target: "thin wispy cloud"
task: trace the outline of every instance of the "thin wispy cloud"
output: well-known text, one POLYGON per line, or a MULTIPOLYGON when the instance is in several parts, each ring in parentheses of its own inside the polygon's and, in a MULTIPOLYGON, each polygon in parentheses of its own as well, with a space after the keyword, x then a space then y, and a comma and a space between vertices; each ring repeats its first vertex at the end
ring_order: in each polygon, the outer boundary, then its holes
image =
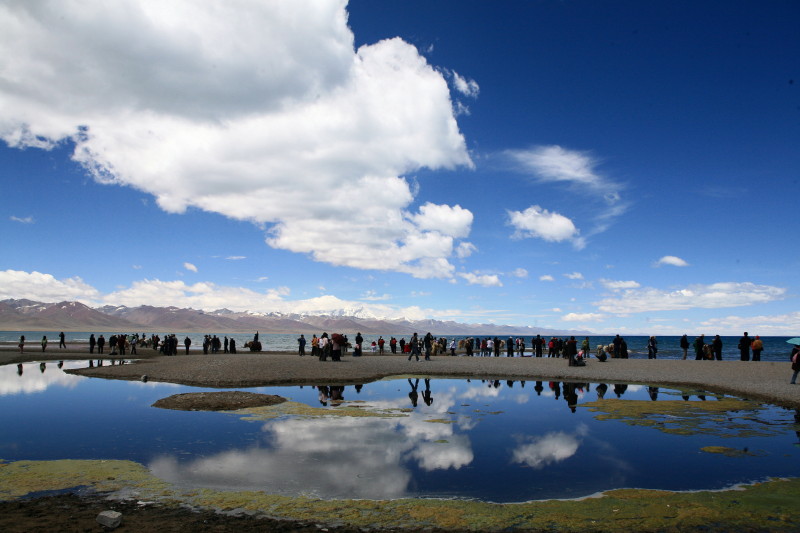
POLYGON ((32 216, 22 217, 12 216, 14 215, 10 216, 10 220, 16 222, 24 224, 33 224, 35 221, 33 217, 32 216))
POLYGON ((198 272, 198 271, 197 267, 193 264, 185 261, 183 265, 186 270, 196 273, 198 272))
POLYGON ((788 289, 766 285, 760 285, 749 282, 722 282, 707 285, 697 284, 674 290, 665 290, 648 287, 624 290, 612 297, 605 298, 593 303, 601 312, 620 314, 693 309, 698 308, 711 309, 744 306, 766 303, 783 299, 788 289))
POLYGON ((680 267, 685 267, 690 265, 683 259, 676 256, 668 255, 662 257, 654 263, 654 266, 659 267, 665 265, 680 267))
POLYGON ((622 200, 621 191, 625 188, 622 184, 604 176, 596 169, 600 162, 588 152, 567 149, 557 145, 537 146, 527 150, 508 150, 504 153, 514 164, 517 171, 524 174, 541 183, 560 183, 569 186, 577 193, 591 201, 599 198, 601 207, 592 210, 593 226, 579 236, 576 228, 573 244, 580 250, 584 247, 588 238, 607 230, 613 222, 627 211, 628 203, 622 200))

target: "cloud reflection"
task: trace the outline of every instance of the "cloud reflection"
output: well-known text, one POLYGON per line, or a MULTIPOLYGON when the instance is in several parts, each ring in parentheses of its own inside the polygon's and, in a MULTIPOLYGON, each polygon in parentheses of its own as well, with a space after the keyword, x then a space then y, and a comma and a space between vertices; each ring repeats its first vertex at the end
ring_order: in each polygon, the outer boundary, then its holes
MULTIPOLYGON (((80 380, 85 378, 64 373, 58 366, 57 362, 50 361, 43 363, 29 363, 21 364, 23 373, 19 374, 18 365, 5 365, 0 368, 0 396, 11 395, 22 393, 37 393, 42 392, 53 386, 59 386, 67 388, 74 388, 80 380)), ((68 368, 75 365, 68 362, 63 367, 68 368)))
POLYGON ((533 441, 526 444, 522 444, 513 451, 512 461, 516 463, 522 463, 537 469, 542 468, 550 464, 563 461, 573 456, 577 451, 581 443, 576 436, 560 432, 550 432, 541 437, 534 438, 533 441))
POLYGON ((404 418, 341 417, 323 418, 293 418, 269 421, 263 425, 266 446, 241 450, 231 450, 208 457, 189 461, 179 461, 176 457, 164 456, 155 459, 149 466, 154 475, 170 482, 184 485, 236 490, 262 490, 283 494, 304 494, 324 498, 363 498, 376 499, 408 497, 414 467, 427 471, 446 469, 458 469, 471 463, 474 457, 470 441, 466 435, 454 434, 454 424, 425 422, 431 415, 415 412, 404 418))

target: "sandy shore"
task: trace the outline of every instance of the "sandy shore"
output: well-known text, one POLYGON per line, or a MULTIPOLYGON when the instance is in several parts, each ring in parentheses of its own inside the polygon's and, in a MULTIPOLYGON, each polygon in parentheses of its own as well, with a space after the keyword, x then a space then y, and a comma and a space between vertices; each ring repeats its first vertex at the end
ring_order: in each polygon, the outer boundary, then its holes
MULTIPOLYGON (((315 358, 282 352, 242 353, 235 355, 181 355, 170 357, 159 356, 151 350, 140 350, 139 361, 133 364, 88 368, 68 371, 80 375, 110 379, 139 380, 146 374, 147 380, 217 388, 243 388, 270 385, 301 384, 308 385, 331 384, 360 384, 392 376, 413 375, 482 379, 639 383, 689 387, 733 394, 800 409, 800 385, 790 385, 790 363, 766 362, 617 359, 602 363, 592 358, 585 367, 569 367, 564 359, 444 356, 433 357, 431 361, 409 362, 405 356, 395 355, 354 357, 347 355, 339 362, 322 362, 315 358)), ((13 351, 3 350, 0 354, 0 365, 27 361, 87 359, 87 353, 68 350, 49 350, 45 353, 30 351, 21 356, 13 351)))

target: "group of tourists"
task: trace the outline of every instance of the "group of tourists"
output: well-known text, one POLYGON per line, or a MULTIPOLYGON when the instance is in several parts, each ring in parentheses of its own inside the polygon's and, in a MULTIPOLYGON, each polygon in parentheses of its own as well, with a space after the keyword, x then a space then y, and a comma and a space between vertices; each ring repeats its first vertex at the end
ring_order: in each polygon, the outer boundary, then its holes
MULTIPOLYGON (((706 341, 705 335, 702 334, 695 338, 692 344, 695 354, 695 360, 722 360, 722 353, 723 345, 721 337, 716 334, 709 344, 706 341)), ((754 339, 749 336, 748 332, 744 332, 743 336, 738 341, 737 348, 740 353, 740 361, 760 361, 763 350, 763 342, 757 334, 754 339)), ((685 333, 681 338, 679 343, 683 353, 683 360, 687 359, 688 351, 690 345, 688 337, 685 333)))

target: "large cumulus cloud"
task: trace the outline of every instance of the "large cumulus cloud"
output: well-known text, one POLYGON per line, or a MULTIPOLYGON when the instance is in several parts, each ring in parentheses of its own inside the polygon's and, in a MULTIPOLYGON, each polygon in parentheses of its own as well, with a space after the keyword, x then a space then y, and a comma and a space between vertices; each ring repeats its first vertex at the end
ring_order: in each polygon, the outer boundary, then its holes
POLYGON ((459 206, 425 205, 414 211, 415 194, 404 176, 420 168, 452 168, 472 165, 457 123, 447 82, 412 46, 397 37, 354 49, 344 1, 257 2, 252 0, 190 1, 121 0, 109 3, 98 0, 34 0, 0 5, 0 136, 11 146, 48 148, 67 139, 75 144, 74 156, 100 182, 133 187, 153 195, 162 209, 178 213, 193 207, 266 226, 269 246, 309 254, 316 260, 334 264, 406 272, 419 277, 454 277, 450 260, 469 234, 473 215, 459 206))

